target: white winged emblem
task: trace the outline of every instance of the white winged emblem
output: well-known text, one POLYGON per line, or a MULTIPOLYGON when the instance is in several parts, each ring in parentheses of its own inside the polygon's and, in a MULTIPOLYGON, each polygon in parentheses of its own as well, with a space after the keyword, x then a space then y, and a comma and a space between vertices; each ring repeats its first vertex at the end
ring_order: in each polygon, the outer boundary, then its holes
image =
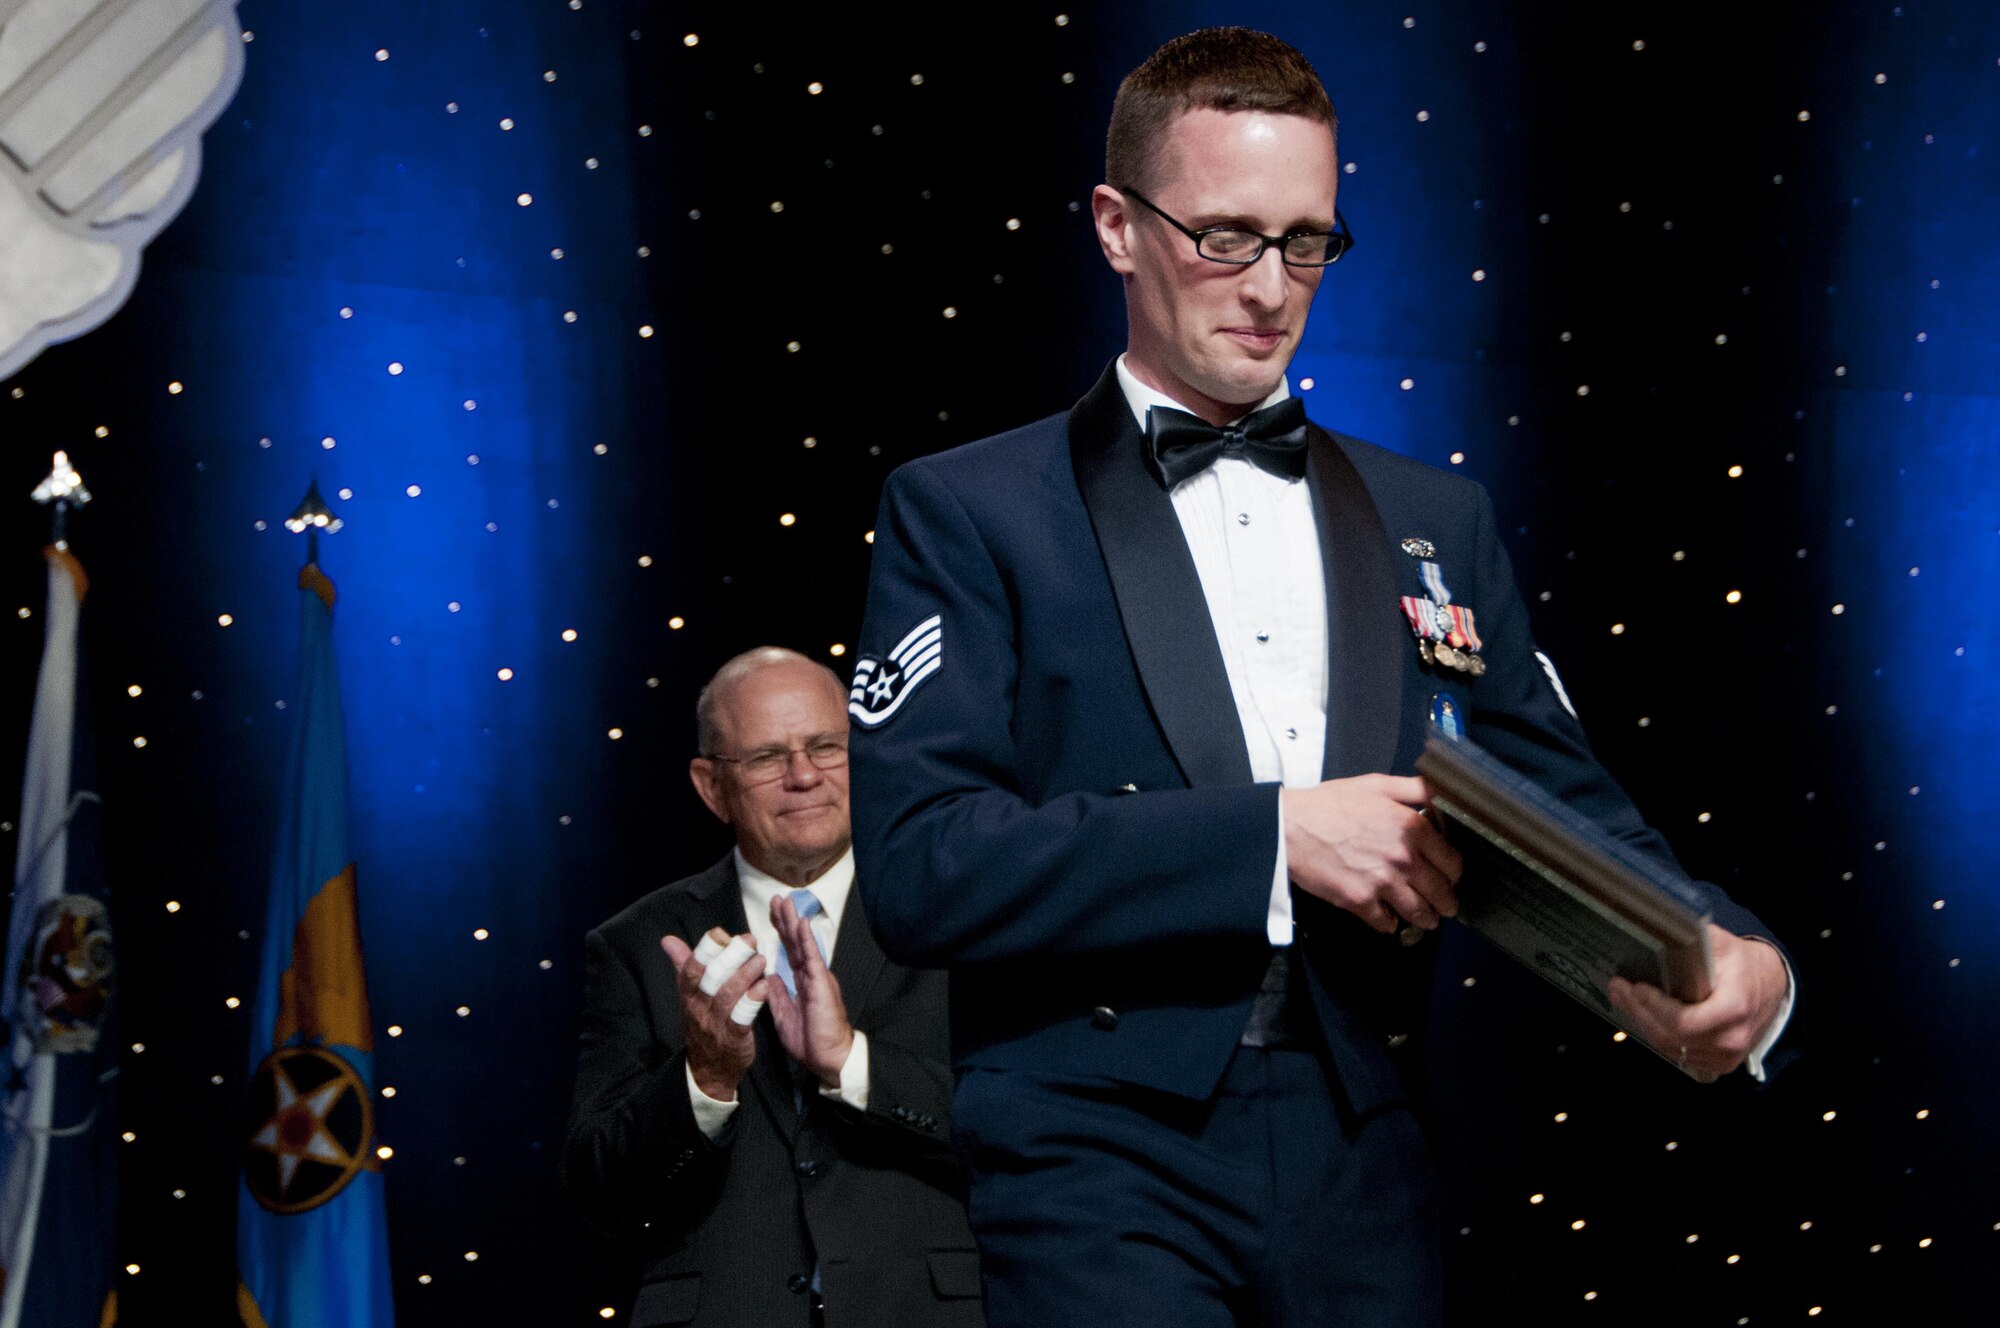
POLYGON ((941 667, 941 615, 934 615, 915 626, 884 658, 864 654, 857 663, 850 694, 849 713, 865 728, 875 728, 888 720, 916 688, 941 667))

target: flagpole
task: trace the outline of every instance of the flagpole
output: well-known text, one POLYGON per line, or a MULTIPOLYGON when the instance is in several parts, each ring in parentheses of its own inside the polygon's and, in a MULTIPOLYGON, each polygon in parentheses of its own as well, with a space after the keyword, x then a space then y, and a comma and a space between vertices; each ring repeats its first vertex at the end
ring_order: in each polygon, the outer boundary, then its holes
POLYGON ((336 590, 318 565, 318 536, 341 528, 313 481, 285 525, 307 537, 306 561, 299 571, 301 669, 293 739, 278 830, 257 992, 252 1008, 248 1120, 237 1209, 238 1312, 246 1328, 394 1328, 382 1167, 390 1153, 373 1132, 374 1038, 361 953, 355 865, 348 841, 345 742, 331 629, 336 590))
MULTIPOLYGON (((64 896, 69 868, 69 829, 76 805, 73 797, 78 617, 85 584, 80 567, 67 551, 67 511, 90 501, 90 494, 64 452, 57 451, 51 473, 30 494, 36 502, 51 508, 51 544, 47 628, 32 717, 6 955, 0 958, 0 972, 18 973, 41 924, 43 907, 64 896)), ((5 1124, 0 1139, 0 1314, 0 1328, 16 1328, 22 1322, 41 1219, 58 1083, 57 1056, 30 1011, 23 1008, 23 989, 10 981, 0 999, 0 1027, 6 1028, 5 1124)), ((70 1270, 50 1269, 59 1281, 70 1270)))

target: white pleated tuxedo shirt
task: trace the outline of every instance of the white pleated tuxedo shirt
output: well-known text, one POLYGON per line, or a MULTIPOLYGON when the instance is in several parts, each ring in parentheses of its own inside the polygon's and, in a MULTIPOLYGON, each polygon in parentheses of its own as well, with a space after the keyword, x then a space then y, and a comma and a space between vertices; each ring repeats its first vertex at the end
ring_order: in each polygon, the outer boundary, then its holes
MULTIPOLYGON (((1328 679, 1325 585, 1317 530, 1306 481, 1272 474, 1241 456, 1225 454, 1208 468, 1175 484, 1169 495, 1198 573, 1248 751, 1254 781, 1300 788, 1320 783, 1325 749, 1328 679)), ((1267 926, 1273 946, 1290 945, 1294 930, 1281 810, 1267 926)), ((1118 381, 1143 433, 1148 410, 1156 405, 1186 411, 1186 407, 1136 380, 1121 354, 1116 364, 1118 381)), ((1253 411, 1289 398, 1288 381, 1282 381, 1253 411)))

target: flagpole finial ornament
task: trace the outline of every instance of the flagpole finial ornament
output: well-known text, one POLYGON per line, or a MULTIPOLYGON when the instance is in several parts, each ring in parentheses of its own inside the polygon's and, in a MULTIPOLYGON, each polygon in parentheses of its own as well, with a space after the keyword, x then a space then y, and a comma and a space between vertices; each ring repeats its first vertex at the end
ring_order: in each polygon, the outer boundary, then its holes
POLYGON ((310 530, 334 533, 342 528, 343 522, 332 513, 319 492, 315 478, 310 484, 301 502, 285 522, 287 528, 295 533, 302 533, 310 530))
POLYGON ((343 522, 333 514, 319 492, 316 478, 309 482, 309 487, 300 503, 285 523, 288 529, 296 533, 305 533, 308 537, 306 565, 316 567, 318 560, 318 538, 321 532, 334 533, 342 528, 343 522))
POLYGON ((31 495, 34 501, 45 506, 62 501, 78 507, 90 502, 91 496, 78 473, 72 466, 65 451, 57 451, 54 455, 52 472, 40 482, 31 495))
POLYGON ((54 454, 52 471, 36 488, 31 495, 36 502, 51 509, 50 545, 59 552, 67 552, 67 515, 72 508, 79 508, 90 501, 91 495, 84 485, 80 475, 71 465, 66 452, 58 451, 54 454))

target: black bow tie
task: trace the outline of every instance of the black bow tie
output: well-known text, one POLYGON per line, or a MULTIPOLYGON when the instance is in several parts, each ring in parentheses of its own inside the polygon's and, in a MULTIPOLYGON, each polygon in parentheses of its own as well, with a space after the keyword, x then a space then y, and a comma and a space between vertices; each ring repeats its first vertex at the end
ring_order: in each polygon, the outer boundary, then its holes
POLYGON ((1158 406, 1148 409, 1146 467, 1163 488, 1170 491, 1181 481, 1205 470, 1223 455, 1239 455, 1275 475, 1296 479, 1305 475, 1308 424, 1302 399, 1290 397, 1225 427, 1217 427, 1186 411, 1158 406))

